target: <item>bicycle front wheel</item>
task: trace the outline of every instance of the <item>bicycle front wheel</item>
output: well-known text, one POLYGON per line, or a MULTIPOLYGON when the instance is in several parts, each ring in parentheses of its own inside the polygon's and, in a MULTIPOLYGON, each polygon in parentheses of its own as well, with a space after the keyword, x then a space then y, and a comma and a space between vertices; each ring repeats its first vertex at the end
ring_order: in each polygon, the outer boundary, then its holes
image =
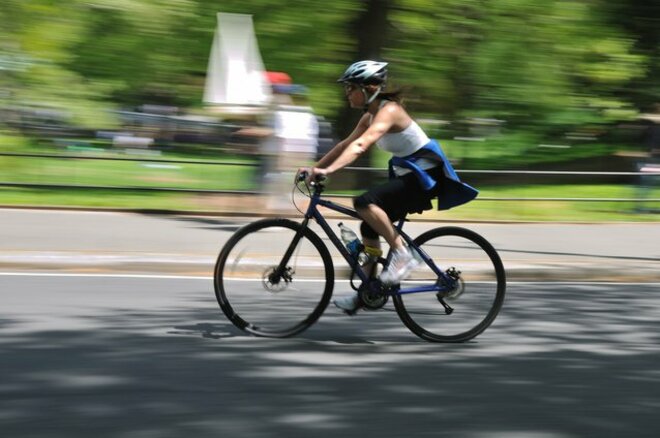
POLYGON ((406 289, 442 283, 441 279, 424 263, 406 280, 401 283, 402 294, 393 296, 393 301, 398 314, 402 321, 413 333, 426 340, 436 342, 463 342, 473 338, 481 333, 493 322, 503 303, 506 286, 505 273, 500 257, 490 243, 473 231, 456 227, 444 227, 431 230, 421 235, 414 241, 431 259, 439 269, 455 279, 453 286, 438 294, 434 292, 421 292, 406 294, 406 289), (442 298, 453 310, 449 314, 438 298, 442 298))
POLYGON ((321 239, 310 229, 288 219, 264 219, 250 224, 238 230, 221 250, 215 267, 214 278, 216 297, 223 312, 232 323, 240 329, 255 335, 270 337, 288 337, 299 333, 317 321, 329 303, 334 283, 334 271, 331 256, 321 239), (283 258, 288 249, 292 249, 290 257, 282 264, 283 258), (296 246, 291 246, 297 233, 302 233, 296 246))

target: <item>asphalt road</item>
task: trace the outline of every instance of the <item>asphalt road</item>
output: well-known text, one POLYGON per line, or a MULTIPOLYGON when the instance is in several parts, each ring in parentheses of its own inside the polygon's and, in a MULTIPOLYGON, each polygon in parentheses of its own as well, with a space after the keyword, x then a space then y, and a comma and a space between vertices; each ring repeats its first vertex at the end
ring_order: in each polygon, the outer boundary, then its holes
MULTIPOLYGON (((0 432, 10 437, 201 437, 416 436, 487 437, 656 437, 660 432, 660 373, 656 370, 660 351, 660 271, 660 224, 463 224, 485 236, 500 252, 510 281, 504 308, 492 327, 472 342, 458 345, 428 344, 407 331, 392 311, 370 312, 349 318, 330 308, 314 327, 295 338, 283 340, 258 339, 244 335, 227 322, 215 302, 210 274, 218 250, 236 229, 254 218, 222 218, 4 209, 0 213, 0 432), (617 283, 588 282, 584 280, 613 280, 617 283)), ((405 227, 413 236, 440 223, 409 223, 405 227)))
POLYGON ((406 330, 393 312, 362 313, 351 319, 330 308, 316 325, 296 338, 281 340, 254 338, 237 331, 224 318, 216 304, 210 278, 45 274, 0 274, 0 430, 5 437, 354 437, 449 436, 459 438, 492 437, 572 438, 577 437, 657 437, 660 432, 660 322, 660 284, 576 284, 510 283, 504 309, 491 327, 472 342, 455 345, 425 343, 406 330))

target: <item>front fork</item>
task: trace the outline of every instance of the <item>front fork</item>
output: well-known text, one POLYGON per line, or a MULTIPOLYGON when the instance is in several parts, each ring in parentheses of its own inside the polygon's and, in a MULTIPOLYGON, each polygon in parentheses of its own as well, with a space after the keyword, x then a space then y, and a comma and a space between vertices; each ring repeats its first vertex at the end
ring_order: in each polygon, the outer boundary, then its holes
POLYGON ((305 231, 308 226, 309 218, 305 217, 294 237, 277 267, 268 277, 269 283, 276 285, 283 279, 288 283, 293 280, 291 276, 294 272, 291 268, 287 266, 305 231))

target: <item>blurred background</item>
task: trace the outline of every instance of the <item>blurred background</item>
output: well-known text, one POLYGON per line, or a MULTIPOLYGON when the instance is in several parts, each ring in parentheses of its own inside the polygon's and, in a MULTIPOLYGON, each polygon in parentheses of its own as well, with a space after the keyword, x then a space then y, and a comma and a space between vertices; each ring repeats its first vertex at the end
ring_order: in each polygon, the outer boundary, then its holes
MULTIPOLYGON (((352 129, 361 112, 349 109, 336 80, 350 63, 363 58, 390 62, 390 87, 404 89, 408 110, 430 134, 440 141, 462 178, 482 191, 479 200, 450 212, 426 212, 425 217, 474 220, 656 221, 660 210, 660 4, 643 0, 496 0, 492 1, 336 0, 332 2, 257 0, 100 0, 94 1, 2 0, 0 8, 0 205, 72 206, 206 211, 262 212, 263 186, 271 188, 270 197, 290 193, 290 185, 271 184, 268 176, 280 174, 319 157, 352 129), (227 73, 227 51, 243 45, 237 59, 261 75, 227 73), (250 26, 238 26, 239 35, 225 33, 231 26, 219 18, 219 13, 247 15, 250 26), (226 106, 209 88, 224 80, 226 106), (290 130, 281 125, 303 120, 310 128, 290 130), (227 97, 227 91, 247 90, 245 101, 227 97), (284 149, 288 154, 285 163, 277 161, 284 149)), ((387 155, 375 149, 355 166, 374 169, 347 170, 331 179, 328 193, 345 197, 385 177, 387 155)))

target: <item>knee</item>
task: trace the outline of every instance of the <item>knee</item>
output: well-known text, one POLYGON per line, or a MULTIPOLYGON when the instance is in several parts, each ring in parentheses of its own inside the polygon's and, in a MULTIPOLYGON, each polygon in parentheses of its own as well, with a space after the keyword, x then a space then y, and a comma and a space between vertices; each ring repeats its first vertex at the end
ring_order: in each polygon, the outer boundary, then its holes
POLYGON ((378 233, 370 226, 365 222, 363 221, 360 225, 360 231, 363 238, 374 239, 378 239, 379 237, 378 233))
POLYGON ((353 207, 357 210, 362 210, 367 208, 371 203, 365 195, 364 194, 353 198, 353 207))

